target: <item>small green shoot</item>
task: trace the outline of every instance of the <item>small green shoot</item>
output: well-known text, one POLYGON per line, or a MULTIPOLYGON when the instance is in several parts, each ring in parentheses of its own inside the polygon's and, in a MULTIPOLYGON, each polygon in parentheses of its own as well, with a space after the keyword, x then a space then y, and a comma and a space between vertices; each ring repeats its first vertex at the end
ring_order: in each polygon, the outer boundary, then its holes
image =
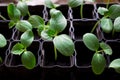
POLYGON ((102 73, 104 70, 106 65, 106 61, 104 55, 103 57, 103 53, 108 55, 112 55, 112 51, 111 47, 107 44, 103 42, 99 42, 99 41, 95 35, 91 33, 87 33, 83 35, 83 41, 86 47, 90 50, 95 52, 92 58, 92 59, 91 63, 93 72, 98 75, 102 74, 102 73))
POLYGON ((28 30, 24 32, 21 36, 20 40, 21 42, 20 43, 16 43, 12 48, 11 53, 15 55, 22 55, 21 58, 22 63, 25 67, 25 68, 29 69, 33 69, 35 67, 36 63, 36 59, 34 55, 31 51, 27 51, 27 47, 29 47, 32 43, 34 39, 34 37, 32 31, 28 30))
POLYGON ((93 32, 99 23, 100 23, 101 29, 104 31, 102 32, 108 33, 112 33, 113 37, 115 32, 120 32, 120 27, 119 26, 120 22, 119 24, 120 18, 120 12, 119 8, 120 10, 120 5, 116 4, 112 5, 108 8, 108 9, 103 7, 99 7, 98 9, 98 13, 103 16, 100 20, 98 20, 91 31, 92 34, 93 32))

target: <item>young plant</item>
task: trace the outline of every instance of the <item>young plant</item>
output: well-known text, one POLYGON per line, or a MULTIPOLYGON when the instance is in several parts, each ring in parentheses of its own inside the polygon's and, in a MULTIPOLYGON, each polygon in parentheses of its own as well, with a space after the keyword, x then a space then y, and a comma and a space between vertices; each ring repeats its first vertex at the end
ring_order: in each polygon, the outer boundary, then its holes
POLYGON ((99 75, 102 74, 102 73, 104 70, 106 66, 106 61, 104 55, 104 54, 108 55, 112 55, 112 51, 111 47, 107 44, 103 42, 99 42, 98 38, 93 34, 91 33, 87 33, 83 35, 83 41, 86 47, 90 50, 95 52, 92 58, 91 64, 92 66, 92 70, 95 74, 99 75))
MULTIPOLYGON (((1 34, 0 35, 0 48, 2 48, 6 46, 7 45, 7 41, 5 37, 1 34)), ((0 57, 0 63, 2 63, 3 59, 2 61, 2 57, 0 57)))
POLYGON ((21 61, 25 68, 29 69, 33 69, 34 68, 36 64, 36 60, 35 56, 32 52, 27 50, 27 49, 31 44, 33 42, 34 38, 33 32, 30 30, 25 31, 23 34, 22 34, 20 39, 20 43, 16 43, 12 48, 11 53, 15 55, 19 55, 20 56, 21 54, 21 61))
POLYGON ((109 8, 109 9, 103 7, 99 7, 98 9, 98 13, 101 15, 103 15, 103 16, 94 26, 91 32, 93 32, 96 27, 97 27, 98 23, 100 23, 101 28, 103 31, 103 32, 107 33, 111 33, 112 31, 113 36, 115 32, 120 32, 120 27, 119 23, 120 25, 119 19, 120 21, 120 5, 116 4, 113 5, 112 4, 109 8))
POLYGON ((18 31, 23 32, 23 33, 20 38, 20 42, 15 44, 12 48, 11 53, 15 55, 21 55, 21 61, 25 68, 29 69, 33 69, 34 68, 36 64, 36 60, 35 56, 32 52, 27 50, 27 49, 32 43, 34 39, 33 28, 38 29, 38 31, 40 31, 42 27, 43 24, 44 26, 44 21, 40 16, 36 15, 30 15, 29 11, 28 10, 28 6, 25 2, 21 1, 20 1, 16 4, 18 5, 16 5, 12 3, 9 4, 7 8, 8 12, 8 14, 11 20, 9 24, 9 28, 11 28, 15 26, 15 27, 18 31), (28 13, 29 17, 28 20, 23 20, 23 17, 27 15, 28 13))
POLYGON ((83 17, 83 8, 84 2, 89 1, 90 2, 94 2, 94 0, 68 0, 68 5, 73 8, 76 7, 80 6, 81 4, 80 11, 80 15, 82 19, 83 17))
POLYGON ((8 4, 7 9, 8 15, 10 19, 9 28, 11 28, 15 26, 19 31, 24 32, 27 30, 32 28, 32 25, 26 20, 21 20, 21 18, 25 16, 29 13, 27 4, 24 2, 19 1, 16 6, 14 3, 12 3, 8 4))
POLYGON ((72 40, 68 35, 64 34, 58 34, 60 33, 65 29, 67 25, 67 21, 66 19, 60 10, 56 10, 54 4, 49 0, 45 0, 45 3, 47 7, 51 8, 50 12, 50 16, 51 16, 50 20, 49 20, 47 25, 44 25, 43 29, 41 30, 39 30, 39 32, 41 36, 44 40, 52 40, 54 45, 55 59, 56 61, 57 57, 57 49, 62 55, 67 56, 72 56, 74 52, 74 44, 72 40))

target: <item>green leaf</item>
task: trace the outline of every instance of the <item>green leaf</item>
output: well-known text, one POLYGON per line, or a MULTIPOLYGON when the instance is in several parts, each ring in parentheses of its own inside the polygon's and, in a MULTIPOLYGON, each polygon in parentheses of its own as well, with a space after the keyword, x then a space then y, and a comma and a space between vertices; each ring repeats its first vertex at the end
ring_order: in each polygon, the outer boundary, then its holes
POLYGON ((48 34, 48 31, 44 30, 41 32, 41 38, 44 40, 52 40, 53 39, 51 35, 48 34))
POLYGON ((112 55, 112 48, 107 44, 103 42, 102 43, 101 41, 100 46, 103 50, 105 53, 105 54, 112 55))
POLYGON ((5 47, 7 44, 6 38, 1 34, 0 35, 0 48, 5 47))
POLYGON ((26 3, 21 1, 18 1, 17 6, 17 7, 21 12, 22 16, 23 16, 27 15, 28 11, 28 7, 26 3))
POLYGON ((120 59, 116 59, 112 61, 109 66, 111 68, 116 68, 114 69, 120 68, 120 59))
POLYGON ((46 25, 39 25, 37 29, 38 35, 41 36, 41 32, 44 30, 44 26, 46 25))
POLYGON ((33 69, 35 67, 36 63, 36 59, 33 53, 29 51, 26 51, 22 54, 21 59, 22 63, 25 67, 25 68, 29 69, 33 69))
POLYGON ((12 48, 11 53, 17 55, 18 55, 22 54, 24 50, 24 46, 20 43, 15 44, 12 48))
POLYGON ((60 5, 55 4, 50 0, 45 0, 45 6, 47 6, 49 8, 55 8, 59 6, 60 5))
POLYGON ((90 2, 95 2, 95 0, 85 0, 83 1, 90 2))
POLYGON ((65 34, 61 34, 63 35, 56 36, 53 40, 54 45, 56 48, 62 55, 67 56, 72 56, 74 52, 74 47, 75 49, 74 44, 71 38, 65 34))
POLYGON ((13 3, 10 3, 7 7, 7 9, 8 15, 10 19, 16 22, 19 20, 20 20, 21 13, 20 12, 15 6, 13 3))
POLYGON ((91 50, 93 51, 97 51, 99 47, 99 41, 95 35, 91 33, 87 33, 83 35, 83 41, 86 47, 91 50))
POLYGON ((106 65, 106 61, 103 55, 98 53, 95 53, 93 56, 91 64, 92 64, 92 69, 94 73, 98 75, 102 74, 102 73, 104 70, 106 65))
POLYGON ((34 39, 34 36, 32 31, 30 30, 26 31, 21 35, 21 36, 20 40, 22 44, 26 47, 30 46, 32 43, 34 39))
POLYGON ((113 27, 112 20, 107 18, 103 18, 102 20, 101 18, 101 24, 100 22, 102 30, 106 33, 110 33, 112 31, 113 27))
POLYGON ((64 16, 61 11, 55 9, 51 9, 50 12, 51 17, 50 22, 50 29, 51 29, 57 32, 57 33, 61 32, 65 29, 67 25, 67 21, 65 17, 64 16))
POLYGON ((109 66, 110 68, 114 68, 116 72, 120 73, 120 59, 116 59, 112 61, 109 66))
POLYGON ((37 28, 41 25, 45 25, 43 18, 39 17, 41 16, 35 15, 33 15, 29 17, 28 21, 32 24, 33 28, 37 28))
POLYGON ((32 26, 29 22, 25 20, 20 20, 22 21, 17 22, 16 27, 19 31, 24 32, 28 30, 32 30, 32 26))
POLYGON ((114 31, 116 32, 120 32, 120 17, 117 17, 114 22, 114 31))
POLYGON ((120 5, 116 4, 112 5, 109 7, 109 9, 108 13, 110 18, 114 19, 120 16, 120 5))
POLYGON ((108 13, 108 9, 103 7, 99 7, 97 11, 99 14, 104 15, 107 11, 108 13))
POLYGON ((9 24, 9 27, 10 29, 15 26, 15 23, 12 19, 9 24))
POLYGON ((83 4, 84 0, 68 0, 68 5, 73 8, 74 7, 81 6, 79 5, 83 4))

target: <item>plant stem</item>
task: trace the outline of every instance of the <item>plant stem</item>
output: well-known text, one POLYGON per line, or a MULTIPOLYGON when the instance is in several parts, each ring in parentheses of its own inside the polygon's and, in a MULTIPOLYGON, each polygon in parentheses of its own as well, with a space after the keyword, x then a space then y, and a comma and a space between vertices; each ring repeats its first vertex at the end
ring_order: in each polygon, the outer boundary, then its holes
POLYGON ((4 19, 2 20, 8 20, 6 18, 1 15, 0 14, 0 18, 4 19))
POLYGON ((57 60, 57 50, 55 46, 54 45, 54 50, 55 56, 55 60, 57 60))
POLYGON ((28 10, 28 15, 30 18, 30 12, 28 10))
POLYGON ((114 28, 112 31, 112 37, 113 37, 115 33, 114 28))
POLYGON ((105 51, 103 50, 98 50, 100 51, 96 51, 99 53, 105 51))
POLYGON ((99 23, 100 23, 101 19, 109 17, 107 16, 109 15, 105 16, 98 20, 94 26, 91 31, 91 33, 93 33, 99 23))
POLYGON ((80 14, 82 20, 83 17, 83 2, 80 7, 80 14))
POLYGON ((110 1, 111 0, 108 0, 106 6, 107 10, 108 9, 110 1))
POLYGON ((101 20, 102 19, 98 20, 94 26, 91 31, 91 33, 93 33, 97 26, 101 20))

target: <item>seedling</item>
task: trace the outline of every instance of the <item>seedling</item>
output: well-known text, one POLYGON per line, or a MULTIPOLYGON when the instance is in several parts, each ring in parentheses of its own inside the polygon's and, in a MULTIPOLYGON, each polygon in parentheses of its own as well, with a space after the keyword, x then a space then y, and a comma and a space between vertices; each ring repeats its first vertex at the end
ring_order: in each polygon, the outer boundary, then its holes
POLYGON ((95 74, 99 75, 102 74, 102 73, 104 70, 106 66, 106 61, 104 55, 104 54, 108 55, 112 55, 112 51, 111 47, 107 44, 103 42, 99 42, 98 38, 93 34, 91 33, 87 33, 83 35, 83 41, 86 47, 90 50, 95 52, 92 58, 91 64, 92 66, 92 70, 95 74))
MULTIPOLYGON (((7 9, 8 15, 10 19, 9 28, 11 28, 15 26, 19 31, 24 32, 27 30, 32 28, 32 25, 26 20, 21 20, 21 18, 25 16, 29 13, 28 8, 27 4, 24 2, 19 1, 17 5, 16 5, 12 3, 10 3, 7 7, 7 9), (21 29, 20 30, 20 28, 21 28, 21 29)), ((30 15, 31 14, 29 14, 29 15, 30 15)))
POLYGON ((93 0, 68 0, 68 5, 73 8, 76 7, 80 6, 81 4, 80 11, 80 15, 82 19, 83 17, 83 6, 86 1, 93 2, 95 1, 93 0))
POLYGON ((47 7, 51 8, 50 12, 50 16, 51 16, 50 20, 49 20, 47 25, 44 25, 44 26, 41 31, 40 29, 39 32, 41 36, 44 40, 52 40, 54 45, 55 59, 56 61, 57 57, 57 49, 62 55, 67 56, 72 56, 74 52, 74 44, 72 40, 68 35, 64 34, 58 34, 61 32, 65 29, 67 25, 67 21, 64 16, 60 10, 57 10, 55 9, 56 7, 52 5, 56 5, 54 4, 49 0, 45 0, 45 3, 47 7))
POLYGON ((20 43, 16 43, 12 48, 11 53, 15 55, 21 55, 21 59, 22 63, 25 67, 25 68, 29 69, 33 69, 35 67, 36 63, 36 59, 34 55, 31 51, 27 51, 27 47, 29 47, 33 41, 34 39, 34 37, 32 31, 28 30, 26 31, 22 34, 20 39, 20 43))
POLYGON ((99 22, 101 27, 101 28, 103 31, 103 32, 107 33, 111 33, 111 31, 113 36, 115 32, 120 32, 120 21, 119 23, 120 17, 120 5, 116 4, 113 5, 112 4, 109 8, 109 9, 103 7, 99 7, 98 9, 98 13, 101 15, 103 15, 103 16, 94 26, 91 32, 93 32, 97 26, 98 24, 99 22))

